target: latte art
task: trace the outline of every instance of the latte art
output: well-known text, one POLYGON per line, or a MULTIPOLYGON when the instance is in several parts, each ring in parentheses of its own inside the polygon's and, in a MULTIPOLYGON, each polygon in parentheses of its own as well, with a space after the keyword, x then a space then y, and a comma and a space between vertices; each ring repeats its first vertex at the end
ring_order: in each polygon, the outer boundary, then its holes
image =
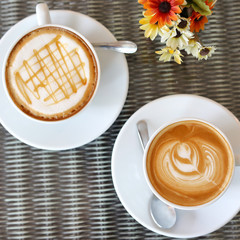
POLYGON ((200 205, 210 201, 220 194, 226 187, 231 177, 233 162, 230 149, 226 141, 220 134, 213 131, 212 127, 202 122, 190 121, 186 121, 181 123, 175 124, 160 132, 155 138, 150 146, 147 158, 147 170, 150 181, 159 194, 171 202, 179 205, 192 206, 200 205))

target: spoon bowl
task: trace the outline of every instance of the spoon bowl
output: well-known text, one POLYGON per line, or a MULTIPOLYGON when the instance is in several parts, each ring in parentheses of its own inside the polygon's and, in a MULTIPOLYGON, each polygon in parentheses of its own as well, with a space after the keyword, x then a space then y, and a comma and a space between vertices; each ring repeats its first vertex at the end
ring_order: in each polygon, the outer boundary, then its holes
POLYGON ((162 228, 167 229, 168 229, 175 225, 176 221, 176 212, 174 208, 164 203, 160 200, 153 194, 150 205, 150 213, 155 223, 162 228))

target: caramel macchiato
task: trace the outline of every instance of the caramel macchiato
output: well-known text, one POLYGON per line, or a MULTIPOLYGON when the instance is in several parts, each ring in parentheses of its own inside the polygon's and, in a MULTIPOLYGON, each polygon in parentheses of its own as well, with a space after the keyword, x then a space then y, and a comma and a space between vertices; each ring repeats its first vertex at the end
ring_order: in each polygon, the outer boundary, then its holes
POLYGON ((196 120, 186 120, 171 124, 163 129, 155 136, 148 149, 146 160, 146 166, 147 174, 152 186, 163 198, 172 203, 181 206, 199 206, 207 203, 218 197, 227 187, 232 177, 234 166, 234 159, 231 148, 225 138, 212 126, 204 122, 196 120))
POLYGON ((31 31, 19 40, 12 50, 7 60, 5 74, 6 84, 9 94, 16 105, 24 112, 30 116, 39 120, 52 121, 61 120, 69 117, 80 111, 90 100, 95 91, 97 84, 99 72, 98 71, 97 61, 93 52, 87 43, 79 36, 73 32, 63 28, 54 26, 47 26, 31 31))

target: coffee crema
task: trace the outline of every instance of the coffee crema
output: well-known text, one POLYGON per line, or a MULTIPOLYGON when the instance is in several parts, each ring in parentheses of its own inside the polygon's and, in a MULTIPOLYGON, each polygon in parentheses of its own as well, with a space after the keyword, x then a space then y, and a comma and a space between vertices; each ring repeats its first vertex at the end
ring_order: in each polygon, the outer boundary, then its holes
POLYGON ((152 185, 159 194, 168 201, 181 206, 197 206, 202 205, 211 201, 220 195, 228 185, 232 176, 234 164, 234 160, 231 149, 229 145, 222 135, 211 126, 200 121, 194 120, 187 120, 172 124, 160 131, 151 143, 147 155, 146 166, 148 177, 152 185))
POLYGON ((5 75, 8 92, 15 104, 24 112, 30 116, 41 120, 52 121, 61 120, 69 117, 80 111, 90 100, 94 92, 97 85, 98 73, 97 61, 92 51, 85 41, 73 32, 59 27, 49 26, 36 29, 26 35, 19 40, 11 52, 7 61, 5 75))

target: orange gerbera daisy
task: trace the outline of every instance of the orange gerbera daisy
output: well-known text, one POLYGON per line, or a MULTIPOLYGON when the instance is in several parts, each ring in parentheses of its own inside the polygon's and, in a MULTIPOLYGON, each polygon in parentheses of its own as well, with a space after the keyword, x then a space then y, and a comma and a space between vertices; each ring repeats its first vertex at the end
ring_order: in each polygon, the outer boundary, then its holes
POLYGON ((207 22, 208 22, 208 18, 205 16, 201 15, 198 13, 194 11, 193 12, 190 18, 190 23, 191 21, 190 27, 190 31, 193 32, 199 32, 200 30, 204 30, 204 27, 207 22))
POLYGON ((172 24, 171 20, 176 21, 178 18, 176 14, 177 13, 181 13, 181 10, 179 6, 180 4, 181 6, 184 2, 184 0, 149 0, 144 3, 144 7, 147 11, 145 13, 146 16, 152 16, 151 20, 150 21, 151 24, 156 24, 154 23, 158 22, 159 27, 163 27, 165 24, 172 25, 172 24))
POLYGON ((146 0, 138 0, 138 4, 139 3, 143 5, 148 1, 146 0))
MULTIPOLYGON (((194 32, 199 32, 200 30, 204 30, 204 27, 207 22, 208 22, 208 18, 205 16, 200 14, 200 13, 193 11, 191 16, 190 19, 191 24, 190 25, 190 31, 192 32, 196 31, 194 32)), ((214 7, 214 4, 212 2, 208 2, 208 0, 206 0, 205 3, 209 6, 210 10, 214 7)))

